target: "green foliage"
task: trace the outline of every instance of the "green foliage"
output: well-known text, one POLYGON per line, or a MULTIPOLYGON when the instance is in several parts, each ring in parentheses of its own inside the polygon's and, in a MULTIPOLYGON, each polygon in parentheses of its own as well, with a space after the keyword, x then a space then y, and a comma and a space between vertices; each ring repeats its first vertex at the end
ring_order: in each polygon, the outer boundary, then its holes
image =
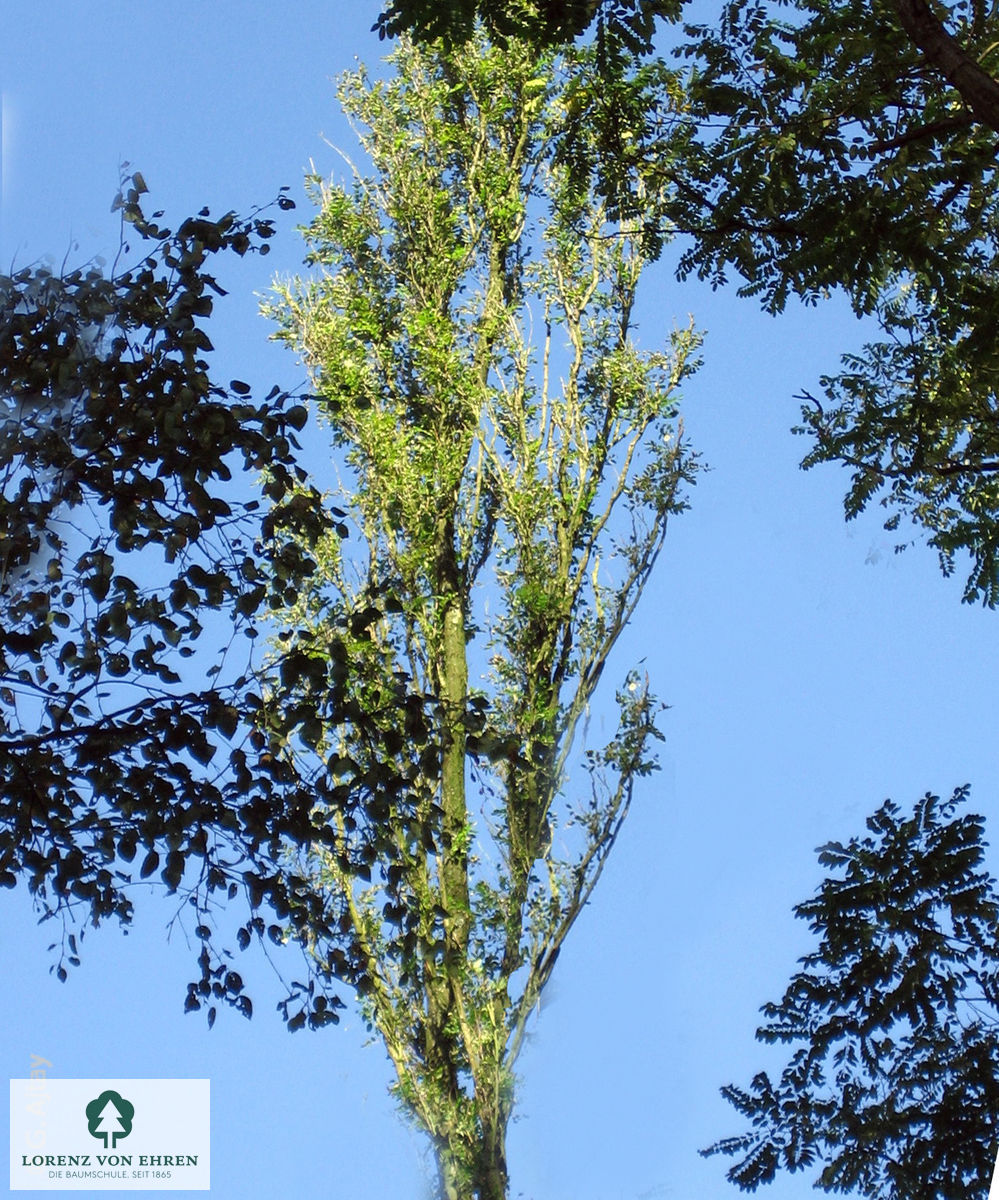
POLYGON ((995 607, 999 597, 999 444, 996 434, 999 355, 984 309, 974 316, 942 294, 911 284, 881 296, 878 315, 891 340, 867 345, 860 354, 844 356, 842 374, 822 378, 823 402, 805 394, 801 432, 811 434, 815 443, 802 465, 836 461, 851 468, 851 485, 846 498, 846 516, 855 516, 876 496, 889 513, 885 528, 896 530, 905 516, 925 529, 947 576, 953 572, 959 555, 971 558, 971 568, 964 587, 964 599, 995 607))
POLYGON ((807 1170, 823 1163, 816 1185, 829 1191, 854 1191, 873 1200, 939 1200, 940 1196, 985 1195, 995 1162, 995 1131, 999 1117, 999 901, 995 881, 983 868, 983 819, 960 811, 969 791, 963 786, 945 803, 927 794, 909 816, 887 801, 867 823, 868 836, 822 847, 818 861, 831 871, 814 898, 794 910, 820 938, 778 1004, 766 1004, 759 1040, 797 1047, 776 1083, 760 1072, 747 1090, 729 1085, 722 1093, 752 1125, 746 1133, 720 1141, 704 1153, 740 1156, 727 1177, 747 1191, 772 1180, 778 1170, 807 1170))
MULTIPOLYGON (((779 311, 792 293, 812 301, 833 288, 845 288, 859 312, 871 312, 884 285, 901 274, 927 279, 949 296, 958 279, 965 287, 986 264, 994 229, 994 133, 981 124, 904 31, 892 0, 862 5, 846 0, 827 3, 735 0, 724 5, 720 24, 689 27, 685 54, 695 62, 691 85, 691 117, 704 123, 704 132, 690 143, 677 210, 677 223, 697 234, 680 268, 719 283, 730 265, 744 277, 743 293, 760 295, 769 311, 779 311)), ((957 31, 971 50, 985 51, 996 30, 979 6, 954 5, 957 31)))
POLYGON ((502 47, 513 39, 543 51, 593 32, 592 51, 579 61, 566 81, 562 126, 553 135, 552 155, 570 170, 585 192, 591 186, 606 203, 610 219, 647 217, 644 226, 645 252, 657 258, 667 238, 656 213, 644 213, 645 186, 637 170, 636 150, 661 137, 664 125, 674 122, 683 98, 679 73, 658 59, 649 59, 658 24, 679 19, 683 0, 526 0, 513 4, 484 4, 479 0, 455 0, 445 4, 415 0, 394 0, 375 24, 381 37, 409 32, 419 42, 443 39, 448 45, 461 45, 473 39, 477 30, 502 47))
POLYGON ((947 574, 961 554, 972 559, 965 600, 999 601, 995 428, 997 353, 994 332, 997 221, 995 139, 999 123, 999 85, 985 73, 994 66, 999 24, 989 6, 960 2, 943 7, 945 26, 920 0, 824 1, 732 0, 718 24, 689 27, 691 126, 645 146, 651 171, 664 170, 677 186, 672 222, 694 237, 680 260, 680 271, 721 284, 730 268, 742 276, 741 294, 758 296, 769 311, 780 311, 793 294, 813 303, 836 288, 847 292, 857 313, 875 316, 884 338, 844 361, 844 373, 823 380, 827 401, 806 407, 804 430, 815 437, 805 463, 844 462, 853 472, 846 513, 852 516, 877 496, 888 510, 887 529, 907 518, 928 531, 947 574))
MULTIPOLYGON (((340 918, 335 937, 308 936, 313 952, 356 986, 395 1066, 399 1101, 435 1145, 444 1195, 496 1200, 506 1193, 505 1134, 513 1103, 513 1064, 564 938, 591 894, 629 808, 635 779, 654 769, 655 704, 646 681, 632 674, 619 693, 620 730, 610 745, 588 751, 577 780, 569 777, 574 743, 616 640, 629 620, 696 467, 676 418, 677 387, 693 367, 698 336, 678 329, 662 352, 637 349, 631 316, 646 251, 639 222, 614 215, 596 185, 602 165, 597 132, 577 132, 587 169, 570 169, 556 154, 581 79, 593 86, 595 56, 588 50, 554 58, 510 39, 500 50, 480 42, 449 50, 400 46, 389 81, 371 81, 363 69, 341 80, 340 95, 374 171, 341 185, 309 180, 318 213, 305 232, 315 276, 281 285, 273 311, 285 340, 305 356, 336 451, 350 538, 331 537, 316 546, 317 574, 282 616, 318 669, 331 663, 331 630, 349 628, 357 639, 340 651, 345 691, 364 719, 335 727, 323 719, 287 750, 303 778, 338 777, 350 797, 324 814, 333 839, 293 868, 320 881, 340 918)), ((663 196, 646 188, 643 204, 661 211, 663 196)))
POLYGON ((471 40, 480 27, 496 45, 505 46, 510 39, 529 42, 539 49, 573 41, 596 23, 599 37, 614 41, 634 54, 648 53, 651 47, 657 17, 674 16, 680 11, 680 0, 516 0, 512 3, 490 4, 477 0, 391 0, 373 27, 382 38, 407 33, 423 43, 442 39, 452 45, 460 45, 471 40))
MULTIPOLYGON (((294 459, 306 410, 276 388, 260 403, 241 380, 224 387, 210 381, 206 356, 212 347, 203 326, 221 289, 208 269, 213 255, 265 252, 274 224, 261 214, 212 220, 206 209, 171 232, 142 212, 143 179, 136 173, 118 200, 126 232, 144 245, 141 261, 106 277, 95 265, 57 276, 43 267, 24 268, 0 284, 0 884, 26 882, 43 917, 59 917, 63 927, 57 974, 79 961, 74 923, 133 919, 134 879, 153 879, 189 897, 199 930, 210 931, 212 906, 243 892, 256 904, 266 895, 283 914, 309 920, 309 897, 297 898, 276 867, 286 841, 311 841, 314 789, 303 790, 258 725, 260 684, 250 651, 259 619, 291 596, 313 565, 308 549, 331 523, 294 459), (252 495, 262 471, 269 512, 252 495)), ((200 932, 199 978, 189 989, 188 1008, 214 998, 251 1012, 240 978, 200 932)))
POLYGON ((477 19, 500 38, 517 33, 553 43, 596 28, 597 74, 577 80, 557 154, 585 179, 594 149, 603 165, 595 183, 613 214, 643 218, 643 186, 671 187, 667 213, 644 213, 646 248, 657 255, 667 232, 691 235, 678 261, 680 278, 693 274, 718 286, 733 272, 742 278, 740 290, 776 313, 795 295, 810 304, 842 288, 858 313, 878 320, 882 337, 843 362, 843 372, 823 378, 826 398, 806 407, 801 431, 815 439, 803 465, 837 461, 851 468, 848 517, 877 499, 886 510, 886 529, 911 523, 927 534, 946 574, 971 561, 963 598, 993 607, 999 602, 999 498, 994 479, 997 357, 995 348, 997 197, 994 143, 999 126, 999 84, 994 77, 999 24, 990 6, 963 0, 931 9, 925 0, 727 0, 711 24, 688 25, 680 55, 692 63, 686 81, 656 60, 648 61, 655 18, 679 22, 681 5, 504 5, 400 3, 379 19, 382 34, 410 27, 419 37, 469 38, 477 19), (668 77, 671 103, 656 105, 668 77))

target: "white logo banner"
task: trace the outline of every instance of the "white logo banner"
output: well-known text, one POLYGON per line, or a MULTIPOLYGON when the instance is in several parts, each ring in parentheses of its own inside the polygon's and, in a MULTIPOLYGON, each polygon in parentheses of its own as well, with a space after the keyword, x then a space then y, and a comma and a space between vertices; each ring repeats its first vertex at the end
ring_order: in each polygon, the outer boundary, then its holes
POLYGON ((61 1079, 41 1078, 10 1080, 10 1190, 74 1190, 107 1192, 141 1190, 208 1190, 210 1186, 210 1085, 208 1080, 61 1079))

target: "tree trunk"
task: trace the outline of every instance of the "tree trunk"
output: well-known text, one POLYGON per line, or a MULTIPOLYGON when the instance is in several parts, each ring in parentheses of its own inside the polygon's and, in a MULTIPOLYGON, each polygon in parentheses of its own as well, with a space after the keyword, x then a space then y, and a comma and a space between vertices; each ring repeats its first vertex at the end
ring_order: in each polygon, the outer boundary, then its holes
POLYGON ((462 1190, 462 1180, 463 1174, 460 1164, 449 1152, 447 1148, 438 1147, 436 1155, 437 1159, 439 1179, 439 1200, 466 1200, 462 1190))
POLYGON ((483 1121, 483 1136, 478 1165, 478 1182, 477 1200, 506 1200, 509 1185, 505 1153, 506 1122, 504 1116, 498 1116, 492 1124, 487 1119, 483 1121))
POLYGON ((494 1135, 488 1131, 479 1146, 474 1163, 468 1163, 448 1145, 439 1143, 436 1147, 440 1200, 507 1200, 509 1183, 505 1155, 505 1128, 494 1135))
POLYGON ((999 85, 946 29, 924 0, 894 0, 902 27, 913 42, 922 50, 926 57, 958 91, 978 120, 999 134, 999 85))

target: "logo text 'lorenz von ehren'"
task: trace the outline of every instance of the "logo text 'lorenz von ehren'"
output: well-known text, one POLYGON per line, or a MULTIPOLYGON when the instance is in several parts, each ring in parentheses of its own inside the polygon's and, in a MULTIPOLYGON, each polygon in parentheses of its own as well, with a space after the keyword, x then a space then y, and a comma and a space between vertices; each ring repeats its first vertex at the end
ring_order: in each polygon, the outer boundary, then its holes
POLYGON ((140 1190, 210 1190, 210 1085, 208 1080, 130 1079, 53 1079, 46 1073, 47 1092, 44 1130, 40 1138, 36 1079, 10 1080, 10 1190, 87 1191, 103 1195, 140 1190))
POLYGON ((114 1148, 119 1138, 127 1137, 131 1132, 134 1113, 134 1106, 114 1090, 106 1090, 88 1104, 86 1110, 89 1131, 92 1136, 103 1139, 105 1148, 114 1148))

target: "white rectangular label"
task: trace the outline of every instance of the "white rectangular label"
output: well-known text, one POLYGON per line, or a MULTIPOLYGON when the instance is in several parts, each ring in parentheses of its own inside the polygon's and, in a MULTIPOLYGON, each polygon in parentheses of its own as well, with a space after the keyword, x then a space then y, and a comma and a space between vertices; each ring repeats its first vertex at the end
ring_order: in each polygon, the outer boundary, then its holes
POLYGON ((988 1200, 999 1200, 999 1153, 997 1153, 997 1157, 989 1193, 988 1194, 988 1200))
POLYGON ((208 1080, 92 1080, 40 1078, 10 1080, 10 1190, 98 1190, 103 1192, 142 1190, 210 1190, 210 1085, 208 1080))

